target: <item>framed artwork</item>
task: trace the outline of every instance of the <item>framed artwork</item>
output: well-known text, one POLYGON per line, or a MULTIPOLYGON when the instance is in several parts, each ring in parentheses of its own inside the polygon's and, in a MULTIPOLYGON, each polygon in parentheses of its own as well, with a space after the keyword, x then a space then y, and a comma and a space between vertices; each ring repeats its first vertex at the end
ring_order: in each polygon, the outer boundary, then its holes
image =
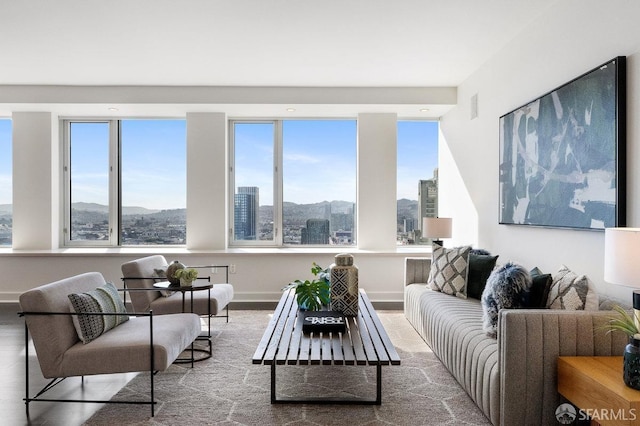
POLYGON ((499 224, 509 224, 595 230, 626 225, 626 57, 617 57, 521 107, 500 117, 499 224))

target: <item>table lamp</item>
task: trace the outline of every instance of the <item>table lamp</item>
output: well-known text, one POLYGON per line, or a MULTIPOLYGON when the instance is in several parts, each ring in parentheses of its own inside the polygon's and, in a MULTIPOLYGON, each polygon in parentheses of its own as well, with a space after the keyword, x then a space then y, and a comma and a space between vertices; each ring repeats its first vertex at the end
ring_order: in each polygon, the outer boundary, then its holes
MULTIPOLYGON (((606 228, 605 233, 604 264, 604 280, 610 283, 620 285, 638 288, 640 287, 640 228, 606 228)), ((640 329, 640 291, 634 289, 633 296, 633 300, 634 320, 637 328, 640 329)))
POLYGON ((423 220, 422 234, 424 238, 430 238, 432 242, 442 246, 441 238, 451 238, 452 232, 452 218, 424 217, 423 220))

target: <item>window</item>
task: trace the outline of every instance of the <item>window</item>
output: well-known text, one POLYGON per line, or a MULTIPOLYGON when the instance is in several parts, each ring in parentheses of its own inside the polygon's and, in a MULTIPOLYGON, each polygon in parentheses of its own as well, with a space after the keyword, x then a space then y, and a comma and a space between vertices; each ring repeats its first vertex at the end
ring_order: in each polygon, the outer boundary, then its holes
POLYGON ((397 148, 397 241, 398 245, 417 244, 425 244, 431 242, 421 237, 422 217, 438 217, 438 123, 433 121, 398 121, 397 148))
POLYGON ((10 119, 0 119, 0 246, 10 246, 12 243, 12 123, 10 119))
POLYGON ((163 245, 184 244, 186 233, 186 125, 184 120, 113 120, 97 121, 65 120, 64 125, 65 136, 66 170, 64 241, 66 245, 114 246, 119 245, 163 245))
POLYGON ((355 245, 356 181, 356 120, 275 120, 271 121, 231 121, 230 130, 232 159, 231 196, 234 201, 230 217, 233 217, 232 244, 245 245, 355 245))

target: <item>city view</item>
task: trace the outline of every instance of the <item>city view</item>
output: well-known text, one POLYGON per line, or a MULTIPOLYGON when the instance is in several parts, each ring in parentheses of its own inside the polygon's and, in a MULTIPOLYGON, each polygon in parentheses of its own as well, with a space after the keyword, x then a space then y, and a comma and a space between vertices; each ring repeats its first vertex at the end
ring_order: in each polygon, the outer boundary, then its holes
MULTIPOLYGON (((355 219, 358 213, 355 198, 355 156, 356 124, 354 120, 286 120, 284 124, 284 201, 282 207, 282 243, 286 245, 356 245, 357 239, 355 219)), ((186 213, 184 197, 186 159, 184 154, 185 120, 125 120, 123 124, 123 146, 121 227, 119 245, 186 245, 186 213), (177 169, 167 175, 164 159, 168 151, 172 153, 177 169), (175 194, 167 204, 167 193, 175 194)), ((398 121, 397 176, 397 244, 404 245, 425 243, 420 234, 421 217, 437 216, 437 122, 415 121, 398 121)), ((107 156, 104 127, 99 122, 76 126, 74 175, 69 241, 108 241, 109 227, 105 172, 95 170, 95 156, 99 151, 101 159, 107 156)), ((242 157, 244 169, 236 164, 236 191, 234 198, 233 236, 236 241, 266 240, 276 242, 272 194, 273 180, 269 181, 274 153, 261 148, 272 148, 272 130, 268 129, 263 146, 246 145, 246 154, 236 149, 236 161, 242 157)), ((11 120, 0 120, 0 246, 12 246, 11 168, 11 120)))

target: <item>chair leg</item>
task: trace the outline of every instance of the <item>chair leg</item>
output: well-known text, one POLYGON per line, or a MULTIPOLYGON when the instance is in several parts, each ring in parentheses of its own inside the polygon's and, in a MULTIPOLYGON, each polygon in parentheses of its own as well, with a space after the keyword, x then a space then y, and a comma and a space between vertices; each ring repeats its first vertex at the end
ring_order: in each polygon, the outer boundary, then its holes
POLYGON ((28 329, 25 318, 24 330, 25 338, 25 398, 26 416, 28 420, 30 418, 29 407, 30 400, 29 399, 29 338, 28 329))

